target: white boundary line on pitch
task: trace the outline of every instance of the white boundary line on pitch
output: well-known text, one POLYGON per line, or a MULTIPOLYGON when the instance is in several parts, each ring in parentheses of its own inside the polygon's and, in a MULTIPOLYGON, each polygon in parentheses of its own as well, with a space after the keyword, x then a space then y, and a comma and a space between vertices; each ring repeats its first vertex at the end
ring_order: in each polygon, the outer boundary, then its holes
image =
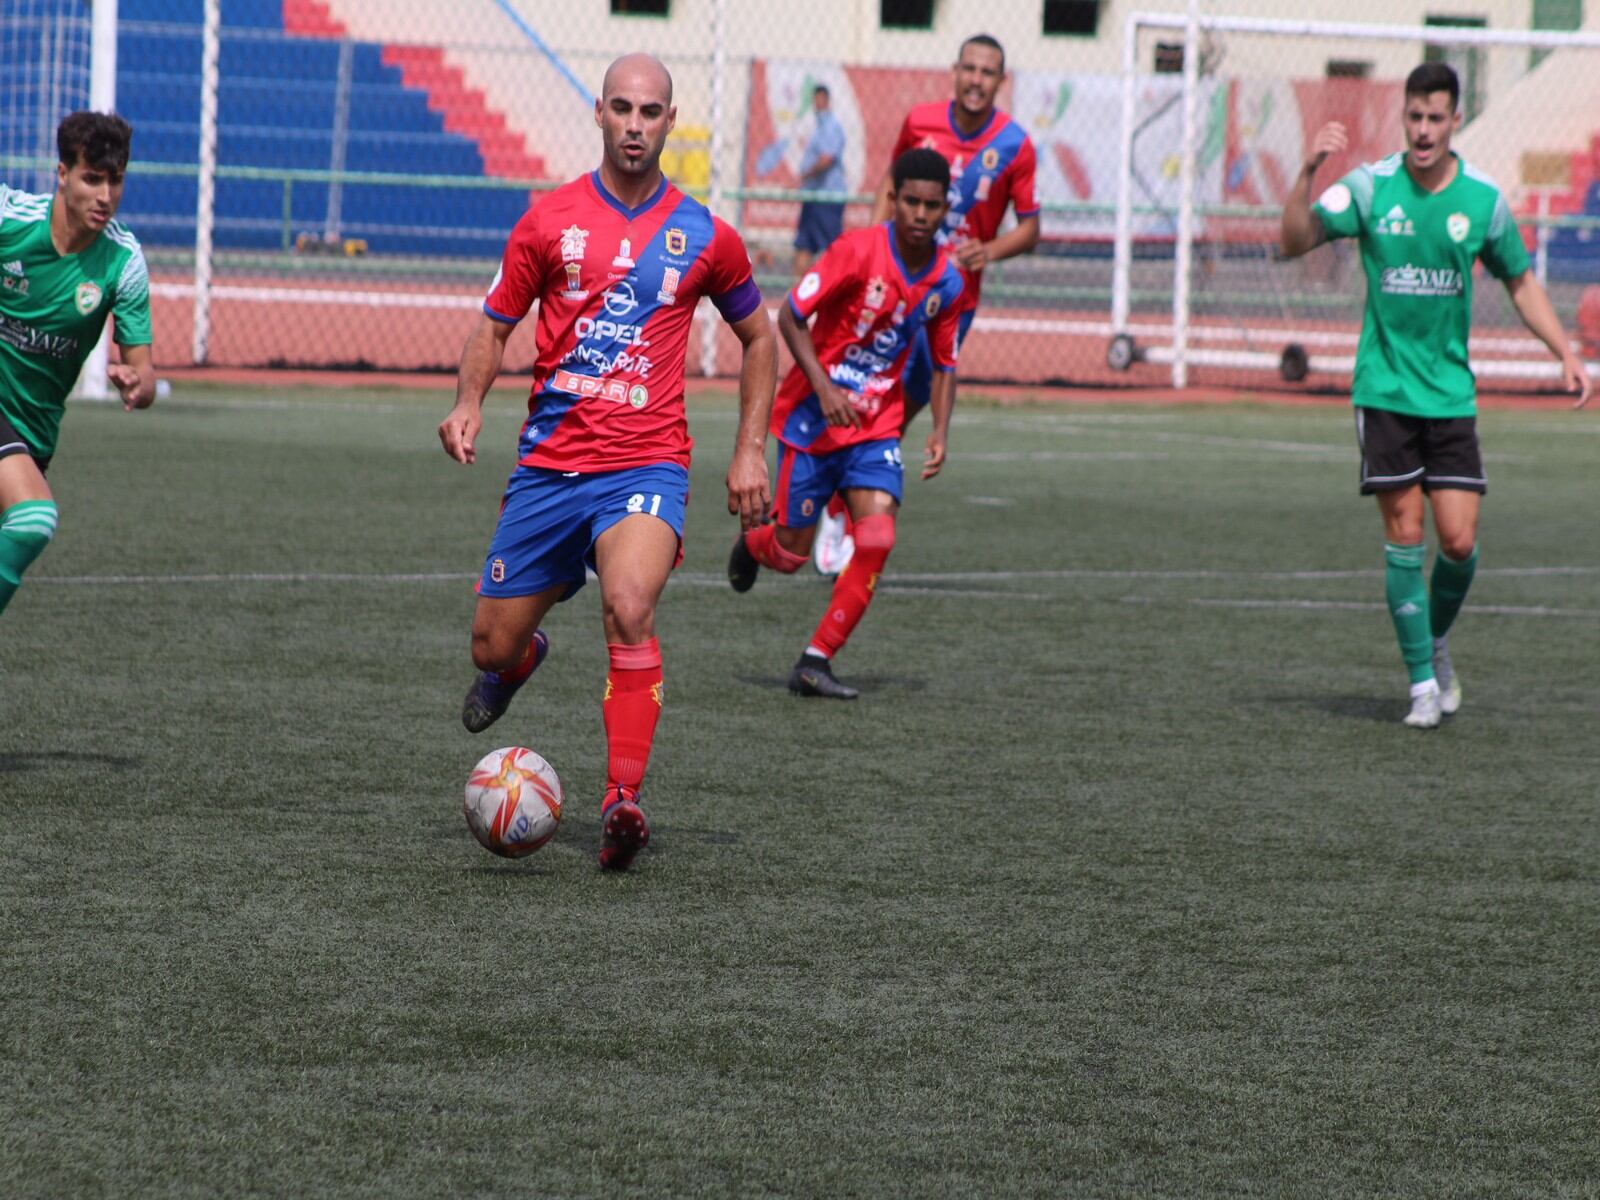
MULTIPOLYGON (((1378 569, 1257 571, 1206 569, 1178 570, 1086 569, 1056 569, 894 573, 885 577, 884 584, 907 590, 916 585, 1061 580, 1270 580, 1304 581, 1378 578, 1384 573, 1378 569)), ((29 575, 29 585, 88 586, 186 585, 310 583, 351 583, 384 584, 475 581, 479 574, 464 572, 280 572, 240 572, 232 573, 85 575, 29 575)), ((1515 578, 1580 577, 1600 575, 1600 566, 1535 566, 1479 569, 1477 576, 1515 578)), ((671 580, 695 586, 726 585, 726 577, 719 573, 678 571, 671 580)), ((821 577, 810 573, 796 576, 775 575, 773 581, 821 582, 821 577)), ((948 588, 929 587, 928 592, 943 595, 958 594, 948 588)), ((994 595, 1016 596, 1022 593, 995 590, 994 595)))
MULTIPOLYGON (((1259 609, 1374 611, 1387 611, 1386 604, 1370 602, 1302 600, 1264 600, 1217 598, 1190 598, 1178 602, 1191 606, 1214 608, 1259 609)), ((1465 609, 1475 615, 1480 614, 1536 617, 1600 618, 1600 609, 1568 609, 1543 606, 1525 606, 1482 604, 1468 604, 1465 609)), ((1146 597, 1124 597, 1127 603, 1160 603, 1146 597)))

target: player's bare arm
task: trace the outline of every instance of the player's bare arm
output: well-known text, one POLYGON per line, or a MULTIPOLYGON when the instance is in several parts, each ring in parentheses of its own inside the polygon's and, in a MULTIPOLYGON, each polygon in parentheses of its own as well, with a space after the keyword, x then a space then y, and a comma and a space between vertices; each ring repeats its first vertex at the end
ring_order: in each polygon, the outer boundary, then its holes
POLYGON ((1284 257, 1293 258, 1304 254, 1325 241, 1320 219, 1311 211, 1311 194, 1315 174, 1330 155, 1343 152, 1349 146, 1346 128, 1340 122, 1330 122, 1322 127, 1314 137, 1312 147, 1285 202, 1280 230, 1280 250, 1284 257))
POLYGON ((785 343, 817 397, 825 419, 829 425, 861 428, 860 415, 841 390, 833 382, 819 360, 809 326, 798 319, 789 304, 780 305, 778 324, 785 343))
POLYGON ((150 345, 121 346, 121 362, 107 366, 107 379, 117 388, 126 411, 148 408, 153 402, 156 394, 156 374, 150 345))
POLYGON ((939 473, 946 459, 950 421, 954 406, 956 390, 956 372, 936 372, 931 387, 930 398, 933 426, 925 443, 924 452, 924 462, 920 477, 925 480, 933 478, 939 473))
POLYGON ((1526 327, 1545 344, 1561 363, 1564 383, 1568 391, 1578 393, 1574 408, 1583 408, 1591 397, 1592 383, 1585 364, 1573 351, 1545 290, 1530 270, 1505 282, 1506 289, 1526 327))
POLYGON ((1041 228, 1039 216, 1035 214, 1019 220, 1013 228, 989 242, 972 240, 955 249, 955 256, 962 267, 971 272, 981 271, 986 265, 1032 251, 1039 241, 1041 228))
POLYGON ((772 501, 765 456, 765 442, 776 385, 777 345, 765 307, 758 306, 752 313, 729 325, 743 347, 740 381, 740 414, 734 449, 727 477, 728 510, 740 516, 742 528, 749 529, 761 524, 772 501))
POLYGON ((475 442, 482 425, 482 402, 498 374, 507 341, 514 325, 484 315, 466 342, 458 372, 457 398, 454 406, 437 430, 445 452, 460 464, 469 465, 475 463, 475 442))

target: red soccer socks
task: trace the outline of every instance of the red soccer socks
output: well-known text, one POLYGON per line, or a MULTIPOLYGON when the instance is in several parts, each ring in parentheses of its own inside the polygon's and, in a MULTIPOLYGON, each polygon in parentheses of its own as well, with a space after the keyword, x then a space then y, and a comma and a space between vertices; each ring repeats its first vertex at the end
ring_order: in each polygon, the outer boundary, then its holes
POLYGON ((609 644, 610 670, 602 707, 608 747, 607 790, 620 786, 637 791, 644 775, 663 700, 663 671, 658 641, 653 638, 639 645, 609 644))
POLYGON ((751 530, 744 534, 744 543, 751 556, 761 565, 785 574, 792 574, 805 564, 807 556, 792 554, 777 541, 778 526, 773 522, 751 530))
POLYGON ((850 563, 835 581, 828 610, 812 637, 810 644, 822 650, 830 657, 843 647, 870 603, 883 568, 895 542, 895 518, 893 514, 879 513, 856 520, 854 529, 855 553, 850 563))

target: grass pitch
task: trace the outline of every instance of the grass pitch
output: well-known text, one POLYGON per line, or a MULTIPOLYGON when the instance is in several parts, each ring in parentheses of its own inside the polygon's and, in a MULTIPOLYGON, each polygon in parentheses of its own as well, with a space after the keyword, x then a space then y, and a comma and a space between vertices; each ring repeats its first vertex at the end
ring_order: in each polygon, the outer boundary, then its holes
POLYGON ((519 405, 514 384, 498 392, 475 470, 448 464, 433 435, 443 395, 182 391, 149 414, 74 408, 55 469, 62 531, 0 622, 0 1194, 21 1196, 910 1195, 1596 1195, 1600 988, 1596 718, 1600 607, 1592 490, 1600 422, 1584 413, 1490 413, 1481 421, 1491 477, 1479 578, 1451 644, 1466 688, 1463 712, 1432 735, 1402 728, 1406 684, 1381 599, 1381 531, 1371 502, 1358 499, 1348 410, 963 407, 944 478, 911 484, 886 582, 837 670, 866 693, 853 706, 791 699, 782 681, 825 605, 828 584, 808 573, 734 596, 721 577, 735 525, 721 509, 732 404, 703 398, 690 409, 698 445, 686 560, 659 613, 669 695, 646 788, 653 844, 625 879, 596 871, 605 658, 595 586, 553 614, 553 656, 498 727, 476 739, 460 728, 472 591, 510 459, 519 405), (550 757, 568 786, 567 816, 556 842, 521 864, 492 859, 470 839, 459 790, 480 753, 514 742, 550 757))

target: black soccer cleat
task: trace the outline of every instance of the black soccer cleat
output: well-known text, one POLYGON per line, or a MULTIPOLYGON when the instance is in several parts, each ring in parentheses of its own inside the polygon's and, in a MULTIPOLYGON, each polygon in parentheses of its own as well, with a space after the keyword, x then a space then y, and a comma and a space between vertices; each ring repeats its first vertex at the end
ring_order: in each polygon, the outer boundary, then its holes
POLYGON ((728 579, 734 591, 741 593, 749 591, 756 579, 760 568, 760 564, 746 546, 744 535, 740 533, 731 551, 728 564, 728 579))
POLYGON ((515 683, 501 683, 496 672, 480 672, 469 689, 462 707, 462 723, 469 732, 480 733, 493 724, 504 714, 514 696, 543 662, 549 651, 549 638, 540 630, 534 634, 535 662, 527 677, 515 683))
POLYGON ((798 662, 792 672, 788 682, 789 692, 804 697, 818 697, 843 700, 852 700, 858 698, 859 690, 842 683, 832 674, 828 660, 806 655, 798 662))

